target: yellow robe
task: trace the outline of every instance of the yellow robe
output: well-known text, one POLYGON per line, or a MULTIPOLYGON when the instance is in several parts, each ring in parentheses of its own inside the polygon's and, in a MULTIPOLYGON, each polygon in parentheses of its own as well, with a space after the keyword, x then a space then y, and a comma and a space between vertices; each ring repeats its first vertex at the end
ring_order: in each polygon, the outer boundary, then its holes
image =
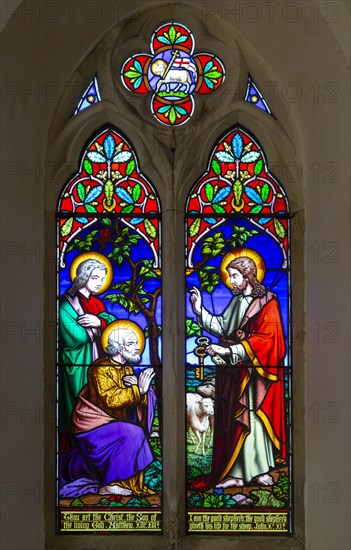
MULTIPOLYGON (((142 419, 142 406, 147 405, 147 394, 141 394, 137 385, 127 386, 123 383, 123 378, 128 375, 134 375, 134 369, 130 366, 117 364, 111 357, 106 357, 96 361, 88 370, 88 390, 89 400, 109 415, 117 420, 126 421, 131 421, 128 413, 136 409, 138 418, 141 423, 142 419)), ((114 483, 129 489, 137 496, 154 494, 155 493, 143 485, 143 471, 125 480, 119 480, 114 483)))

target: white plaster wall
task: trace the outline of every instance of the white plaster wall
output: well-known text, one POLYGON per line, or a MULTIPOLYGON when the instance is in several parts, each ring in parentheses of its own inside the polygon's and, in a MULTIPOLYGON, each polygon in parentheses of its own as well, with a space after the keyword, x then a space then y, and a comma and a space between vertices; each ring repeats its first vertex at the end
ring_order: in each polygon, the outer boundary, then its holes
POLYGON ((349 141, 349 3, 341 1, 325 2, 296 1, 164 2, 143 1, 126 3, 108 0, 89 2, 40 1, 16 2, 2 2, 1 68, 1 229, 1 315, 2 349, 1 392, 2 449, 1 475, 2 509, 1 547, 7 550, 37 550, 47 548, 212 548, 306 548, 310 550, 345 550, 350 547, 349 516, 349 391, 350 387, 349 348, 349 188, 350 184, 349 141), (235 537, 184 537, 183 452, 183 403, 179 396, 183 388, 182 351, 183 312, 175 293, 183 283, 181 239, 174 248, 165 246, 165 352, 164 397, 173 414, 165 420, 165 467, 169 473, 165 482, 165 536, 161 538, 139 537, 54 537, 54 375, 55 263, 53 246, 55 242, 54 214, 57 195, 77 164, 82 147, 94 130, 111 122, 127 135, 137 152, 142 170, 157 185, 165 212, 164 234, 169 243, 182 236, 182 210, 188 189, 204 170, 216 138, 238 121, 260 140, 275 173, 287 190, 293 212, 294 318, 296 532, 293 539, 239 539, 235 537), (148 50, 148 39, 159 22, 174 18, 191 26, 197 40, 197 51, 208 49, 219 55, 227 67, 228 75, 222 93, 198 99, 193 122, 178 130, 163 128, 149 116, 148 100, 133 97, 112 82, 111 67, 117 71, 127 55, 148 50), (80 95, 97 66, 105 103, 69 121, 80 95), (247 69, 253 74, 270 104, 277 121, 242 102, 247 69))

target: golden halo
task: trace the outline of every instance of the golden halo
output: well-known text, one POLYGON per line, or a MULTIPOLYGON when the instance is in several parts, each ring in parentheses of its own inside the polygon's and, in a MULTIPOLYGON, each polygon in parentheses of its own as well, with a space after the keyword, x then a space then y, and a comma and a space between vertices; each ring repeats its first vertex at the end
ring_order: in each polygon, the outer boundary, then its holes
POLYGON ((250 258, 255 262, 257 270, 257 280, 261 283, 264 277, 265 273, 265 266, 263 258, 255 251, 251 249, 247 248, 241 248, 228 253, 222 260, 220 267, 220 271, 222 279, 225 285, 232 290, 233 288, 229 280, 229 275, 227 269, 228 264, 236 258, 245 256, 250 258))
POLYGON ((139 347, 139 351, 140 355, 143 353, 145 345, 145 337, 143 332, 139 325, 132 321, 124 319, 118 320, 113 322, 106 327, 103 332, 101 338, 101 343, 104 351, 106 352, 106 348, 108 344, 108 338, 111 332, 115 330, 124 329, 130 330, 135 332, 137 336, 139 347))
POLYGON ((107 257, 100 253, 96 252, 87 252, 81 254, 74 259, 71 264, 70 269, 70 277, 72 281, 76 276, 77 269, 80 264, 84 261, 93 259, 98 261, 103 264, 107 269, 105 281, 96 294, 99 294, 105 291, 110 285, 112 281, 113 273, 112 267, 110 262, 107 257))

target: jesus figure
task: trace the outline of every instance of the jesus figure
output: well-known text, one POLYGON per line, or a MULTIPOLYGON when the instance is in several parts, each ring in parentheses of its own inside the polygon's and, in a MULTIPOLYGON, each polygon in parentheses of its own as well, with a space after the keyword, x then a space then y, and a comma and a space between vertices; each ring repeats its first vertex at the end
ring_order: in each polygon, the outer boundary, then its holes
POLYGON ((195 286, 191 290, 191 303, 200 325, 208 332, 220 338, 219 344, 211 344, 205 349, 216 363, 215 431, 212 470, 210 475, 194 479, 192 486, 197 489, 240 487, 245 484, 272 485, 274 481, 269 472, 279 462, 286 462, 286 450, 283 361, 286 352, 284 335, 279 305, 276 296, 257 280, 257 265, 250 256, 238 256, 226 265, 227 277, 233 292, 233 298, 221 316, 212 314, 203 307, 201 293, 195 286))

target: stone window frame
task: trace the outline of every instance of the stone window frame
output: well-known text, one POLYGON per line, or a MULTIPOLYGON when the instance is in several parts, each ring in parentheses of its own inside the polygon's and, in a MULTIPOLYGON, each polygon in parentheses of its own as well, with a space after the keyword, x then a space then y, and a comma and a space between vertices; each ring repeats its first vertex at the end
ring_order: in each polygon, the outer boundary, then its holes
MULTIPOLYGON (((50 417, 45 425, 45 525, 46 547, 51 550, 78 549, 111 549, 117 546, 148 549, 159 548, 206 549, 231 547, 245 550, 259 543, 262 549, 286 548, 295 550, 304 548, 304 507, 299 504, 304 501, 304 450, 302 437, 304 417, 301 407, 294 409, 293 437, 294 459, 294 531, 292 536, 186 535, 185 460, 185 437, 184 300, 178 300, 179 293, 184 296, 184 212, 187 195, 195 182, 205 170, 210 154, 218 138, 238 123, 257 138, 266 154, 269 168, 285 188, 293 215, 303 207, 303 191, 284 177, 284 172, 297 157, 290 115, 281 104, 271 105, 279 117, 275 118, 244 102, 244 97, 249 67, 242 54, 250 58, 249 46, 229 39, 224 22, 214 34, 207 24, 206 33, 199 12, 182 6, 175 16, 172 7, 163 6, 156 14, 150 9, 108 31, 72 76, 56 112, 49 135, 46 161, 48 167, 58 166, 55 176, 46 182, 45 233, 49 243, 56 240, 55 205, 64 184, 76 169, 84 146, 95 132, 110 124, 126 137, 136 152, 141 170, 157 189, 162 204, 163 324, 164 335, 163 354, 164 483, 163 488, 163 535, 140 534, 78 535, 55 534, 55 431, 50 417), (148 41, 160 22, 176 18, 189 27, 195 35, 199 51, 209 49, 223 60, 227 73, 223 91, 200 99, 191 121, 177 130, 160 126, 152 117, 147 102, 125 90, 119 81, 118 68, 128 56, 138 51, 147 51, 148 41), (75 94, 71 90, 83 90, 96 71, 103 101, 72 117, 80 96, 75 94), (229 44, 222 46, 221 31, 229 44)), ((292 221, 292 300, 293 322, 304 327, 303 298, 303 285, 297 285, 303 272, 303 222, 299 217, 292 221)), ((55 404, 55 348, 50 337, 45 342, 45 405, 55 404)), ((45 327, 55 319, 55 263, 45 266, 45 327)), ((300 341, 293 343, 293 359, 298 375, 293 375, 294 393, 303 396, 303 348, 300 341)), ((258 65, 256 80, 266 77, 264 69, 258 65)))

